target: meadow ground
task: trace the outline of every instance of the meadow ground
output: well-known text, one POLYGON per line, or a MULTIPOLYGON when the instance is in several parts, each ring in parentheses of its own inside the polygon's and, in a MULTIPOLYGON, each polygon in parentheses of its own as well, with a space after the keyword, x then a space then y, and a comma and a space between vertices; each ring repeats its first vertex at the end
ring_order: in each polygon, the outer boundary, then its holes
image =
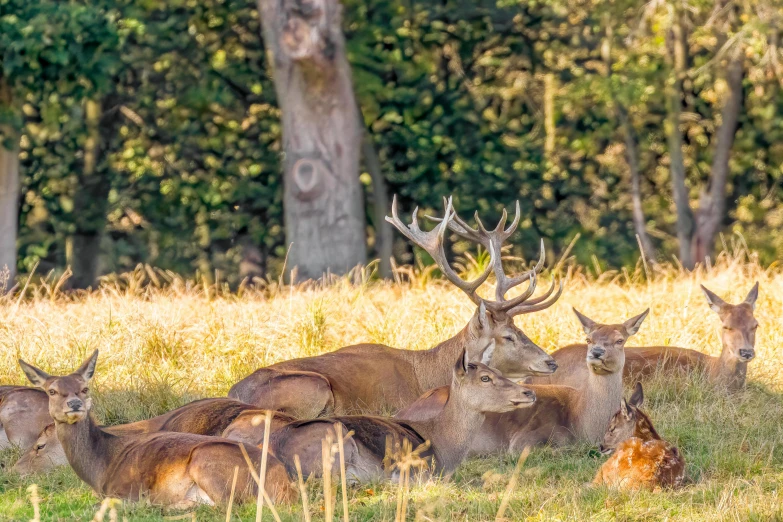
MULTIPOLYGON (((428 271, 413 271, 399 283, 369 283, 341 280, 326 286, 277 287, 225 294, 215 286, 192 284, 174 278, 162 289, 140 286, 142 279, 157 281, 165 277, 159 273, 140 270, 87 295, 69 296, 56 291, 53 281, 27 290, 33 297, 0 301, 0 383, 25 383, 16 361, 20 357, 54 374, 72 371, 95 347, 101 350, 93 391, 96 416, 109 425, 155 416, 199 397, 225 395, 231 385, 257 367, 290 358, 313 355, 358 342, 376 342, 409 349, 426 349, 460 330, 473 312, 472 304, 459 291, 429 277, 428 271)), ((783 269, 763 268, 741 257, 723 257, 715 267, 687 275, 669 267, 647 280, 640 271, 601 273, 571 267, 565 275, 566 290, 557 304, 548 310, 517 319, 518 325, 548 352, 584 337, 570 306, 601 322, 620 322, 650 307, 652 312, 629 345, 655 344, 685 346, 715 355, 720 352, 720 320, 708 308, 698 286, 701 282, 732 303, 743 299, 755 280, 759 280, 757 359, 750 364, 748 389, 732 395, 712 388, 700 377, 655 380, 646 390, 646 407, 661 434, 680 447, 687 461, 687 486, 679 491, 627 494, 587 486, 603 459, 587 446, 564 449, 536 448, 525 463, 505 515, 509 520, 783 520, 783 324, 780 319, 783 302, 783 269)), ((414 483, 406 518, 422 520, 493 520, 515 465, 515 455, 466 461, 452 479, 414 483)), ((0 520, 29 520, 34 517, 27 487, 38 484, 42 520, 92 520, 100 500, 67 468, 52 474, 21 479, 0 470, 0 520)), ((394 520, 397 507, 397 486, 376 484, 348 489, 351 520, 394 520)), ((165 512, 153 507, 123 504, 117 514, 130 521, 173 520, 183 513, 165 512)), ((315 520, 323 519, 323 496, 320 482, 309 482, 310 507, 315 520)), ((225 511, 204 506, 182 520, 225 521, 225 511)), ((255 505, 235 508, 233 520, 254 520, 255 505)), ((282 520, 303 520, 302 505, 280 510, 282 520)), ((8 467, 18 455, 11 451, 0 454, 0 463, 8 467)))

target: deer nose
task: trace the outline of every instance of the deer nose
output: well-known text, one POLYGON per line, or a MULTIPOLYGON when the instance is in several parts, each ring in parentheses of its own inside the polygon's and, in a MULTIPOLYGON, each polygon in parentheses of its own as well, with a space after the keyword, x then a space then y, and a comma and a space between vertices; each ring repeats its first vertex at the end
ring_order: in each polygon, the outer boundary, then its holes
POLYGON ((753 359, 755 355, 755 353, 754 349, 743 348, 745 349, 740 349, 739 352, 740 357, 746 361, 749 361, 753 359))
POLYGON ((79 410, 82 408, 83 404, 82 400, 77 399, 73 399, 66 402, 67 406, 73 411, 79 410))
POLYGON ((592 358, 598 359, 602 357, 606 352, 606 350, 602 348, 598 347, 594 347, 590 350, 590 354, 592 358))
POLYGON ((553 373, 558 369, 558 365, 554 359, 551 359, 546 362, 546 363, 548 367, 553 373))

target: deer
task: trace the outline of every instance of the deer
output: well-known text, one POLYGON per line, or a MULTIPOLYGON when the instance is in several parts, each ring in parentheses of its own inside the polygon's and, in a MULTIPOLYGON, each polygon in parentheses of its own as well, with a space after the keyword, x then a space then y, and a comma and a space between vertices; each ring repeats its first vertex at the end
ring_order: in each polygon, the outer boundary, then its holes
POLYGON ((735 305, 729 304, 701 284, 701 288, 711 310, 717 313, 722 323, 721 337, 722 350, 719 356, 715 357, 691 349, 658 346, 626 348, 626 376, 630 379, 642 379, 650 376, 659 371, 669 374, 674 373, 691 373, 697 371, 704 372, 709 382, 714 385, 723 387, 730 391, 742 389, 746 385, 747 364, 755 358, 755 337, 759 324, 754 315, 755 305, 758 297, 759 283, 756 282, 742 303, 735 305))
POLYGON ((385 417, 362 415, 329 417, 297 421, 285 426, 274 434, 270 444, 292 474, 295 455, 300 457, 303 474, 321 476, 323 469, 320 441, 329 437, 336 441, 335 425, 345 433, 352 433, 345 443, 346 476, 353 482, 366 482, 384 478, 394 478, 389 457, 390 447, 401 447, 406 441, 414 448, 419 448, 421 458, 430 461, 430 470, 436 474, 449 475, 465 458, 471 445, 471 440, 479 433, 486 414, 507 412, 531 406, 537 400, 534 392, 505 378, 496 370, 486 365, 491 359, 496 343, 493 338, 480 352, 479 360, 472 360, 465 349, 452 366, 452 381, 449 387, 450 399, 436 416, 426 421, 405 422, 385 417))
MULTIPOLYGON (((236 436, 247 430, 251 420, 261 416, 261 423, 265 412, 251 406, 229 398, 211 398, 194 401, 161 415, 148 419, 125 424, 102 427, 107 432, 115 435, 152 433, 164 431, 223 437, 255 446, 261 444, 236 436)), ((35 442, 20 458, 13 467, 12 471, 21 475, 46 472, 56 467, 69 464, 58 438, 52 422, 40 432, 35 442)), ((281 414, 274 414, 273 428, 295 419, 281 414)), ((51 419, 48 413, 48 396, 46 410, 47 418, 51 419)))
POLYGON ((14 445, 24 451, 32 446, 41 430, 52 421, 48 411, 48 397, 40 390, 34 388, 22 386, 0 386, 0 451, 14 445))
MULTIPOLYGON (((178 508, 190 508, 200 504, 226 504, 229 497, 234 470, 238 468, 235 501, 242 502, 255 498, 257 486, 248 465, 258 468, 263 451, 253 445, 245 449, 251 463, 246 461, 239 443, 215 437, 173 432, 113 434, 97 425, 91 413, 92 399, 89 394, 89 384, 95 372, 98 355, 97 349, 75 372, 64 376, 52 376, 20 359, 19 364, 30 382, 47 393, 49 414, 54 419, 54 429, 68 462, 79 478, 90 486, 98 495, 135 501, 147 498, 151 503, 178 508)), ((282 464, 270 452, 265 477, 265 491, 273 501, 291 502, 297 494, 282 464)))
MULTIPOLYGON (((635 334, 648 314, 649 309, 619 325, 604 325, 596 322, 574 309, 588 339, 588 351, 581 361, 587 371, 582 381, 574 386, 524 383, 535 393, 537 400, 532 407, 507 413, 488 414, 479 434, 474 440, 469 453, 474 455, 509 452, 517 453, 525 448, 548 443, 559 446, 580 442, 597 444, 603 436, 611 418, 618 408, 623 397, 622 377, 625 360, 623 346, 629 336, 635 334)), ((410 422, 430 418, 442 409, 449 400, 449 389, 442 387, 428 392, 417 401, 397 414, 396 418, 410 422)))
POLYGON ((494 337, 497 347, 489 365, 511 380, 519 380, 531 375, 550 374, 558 368, 553 360, 514 324, 514 317, 548 308, 561 296, 562 282, 556 294, 554 278, 548 291, 539 297, 531 298, 536 288, 537 274, 542 270, 545 256, 543 244, 538 262, 532 269, 511 277, 505 275, 500 254, 502 244, 514 233, 520 220, 519 202, 512 223, 506 228, 508 215, 505 209, 496 229, 487 231, 476 215, 478 229, 473 229, 456 216, 450 198, 445 201, 445 214, 430 232, 422 231, 418 223, 418 207, 413 212, 411 225, 407 225, 398 217, 396 196, 392 204, 392 217, 386 217, 406 238, 426 251, 433 259, 447 280, 465 293, 477 307, 473 316, 460 332, 429 350, 402 350, 379 344, 363 344, 345 347, 331 353, 281 362, 257 370, 234 385, 227 395, 263 409, 270 409, 305 419, 328 415, 363 412, 380 413, 398 410, 414 402, 424 391, 451 383, 450 366, 465 347, 482 337, 494 337), (468 236, 488 249, 492 260, 475 280, 465 281, 449 266, 444 245, 446 229, 468 236), (493 271, 497 282, 494 301, 483 299, 476 292, 493 271), (527 281, 528 287, 518 297, 506 298, 507 291, 527 281))
POLYGON ((642 384, 637 382, 634 392, 628 401, 623 399, 620 410, 614 415, 607 430, 600 448, 602 454, 611 456, 599 469, 593 481, 594 485, 605 485, 619 489, 636 490, 645 488, 655 491, 664 488, 676 488, 682 486, 684 480, 685 462, 677 448, 662 439, 654 428, 650 419, 640 408, 644 398, 642 384))

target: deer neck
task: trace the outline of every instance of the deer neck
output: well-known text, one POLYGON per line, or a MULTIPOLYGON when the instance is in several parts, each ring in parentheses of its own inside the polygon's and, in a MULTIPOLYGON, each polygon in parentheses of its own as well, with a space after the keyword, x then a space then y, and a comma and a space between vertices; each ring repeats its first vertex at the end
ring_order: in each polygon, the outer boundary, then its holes
POLYGON ((724 347, 719 357, 710 358, 709 377, 712 382, 725 385, 733 389, 740 388, 745 385, 747 370, 747 362, 743 362, 734 357, 729 350, 724 347))
POLYGON ((484 414, 466 407, 454 394, 460 392, 452 388, 449 399, 440 413, 430 420, 411 424, 424 439, 430 441, 435 458, 436 472, 451 473, 467 456, 473 439, 479 431, 485 420, 484 414))
POLYGON ((103 494, 102 487, 105 482, 107 471, 115 448, 113 443, 116 437, 103 431, 95 422, 91 414, 85 420, 72 424, 55 422, 57 437, 62 446, 68 462, 80 478, 98 492, 103 494))
POLYGON ((460 356, 464 347, 474 340, 475 335, 471 331, 469 323, 462 330, 452 337, 430 349, 422 351, 407 350, 410 362, 413 366, 417 381, 420 387, 420 393, 442 386, 448 386, 452 379, 452 369, 455 362, 460 356))
POLYGON ((587 379, 579 390, 576 406, 575 417, 575 426, 578 436, 589 443, 597 443, 601 441, 613 416, 620 407, 623 395, 622 370, 613 374, 599 375, 589 369, 587 379))

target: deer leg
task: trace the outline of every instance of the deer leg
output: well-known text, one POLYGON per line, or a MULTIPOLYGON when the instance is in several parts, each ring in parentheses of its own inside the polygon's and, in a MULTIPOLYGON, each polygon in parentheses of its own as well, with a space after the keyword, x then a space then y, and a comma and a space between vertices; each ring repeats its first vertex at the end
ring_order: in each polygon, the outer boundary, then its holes
POLYGON ((262 368, 233 386, 228 395, 244 402, 263 408, 282 412, 300 418, 313 418, 334 412, 335 401, 331 386, 327 378, 315 372, 299 371, 283 371, 270 368, 262 368))

